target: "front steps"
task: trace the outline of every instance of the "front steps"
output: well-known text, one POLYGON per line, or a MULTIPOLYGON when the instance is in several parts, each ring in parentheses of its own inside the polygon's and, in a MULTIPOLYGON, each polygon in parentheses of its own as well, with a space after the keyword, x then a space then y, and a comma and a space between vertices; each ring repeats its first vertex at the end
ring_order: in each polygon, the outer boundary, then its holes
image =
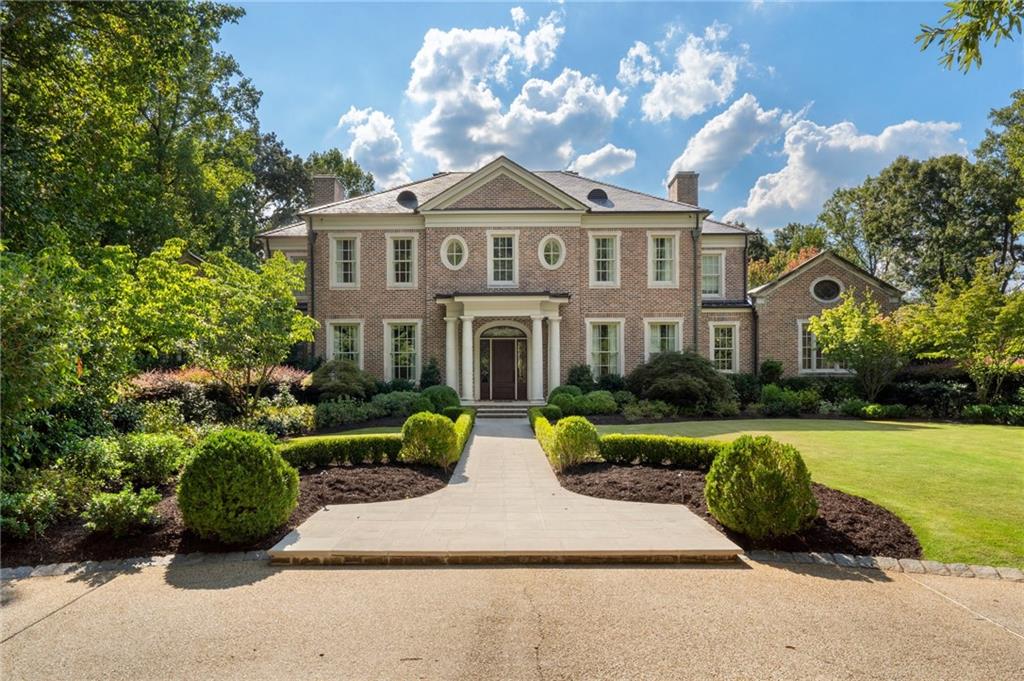
POLYGON ((476 418, 507 418, 509 419, 520 418, 526 419, 529 405, 502 405, 489 404, 476 406, 476 418))

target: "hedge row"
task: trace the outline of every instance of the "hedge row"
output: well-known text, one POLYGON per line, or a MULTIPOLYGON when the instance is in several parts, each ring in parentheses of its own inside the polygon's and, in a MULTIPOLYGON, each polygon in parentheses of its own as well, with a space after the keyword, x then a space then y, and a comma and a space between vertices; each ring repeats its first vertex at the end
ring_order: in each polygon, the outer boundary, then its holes
POLYGON ((554 449, 554 427, 545 415, 543 408, 535 407, 528 410, 528 416, 529 422, 542 449, 550 460, 554 461, 556 457, 554 449))
POLYGON ((289 463, 297 468, 308 468, 347 463, 360 464, 365 462, 380 463, 386 459, 392 463, 396 463, 402 446, 402 436, 398 433, 343 435, 309 437, 283 443, 278 447, 282 457, 289 463))
POLYGON ((669 465, 706 471, 714 460, 728 445, 718 441, 695 438, 640 434, 611 434, 600 437, 599 445, 601 457, 608 463, 623 465, 637 463, 656 466, 669 465))

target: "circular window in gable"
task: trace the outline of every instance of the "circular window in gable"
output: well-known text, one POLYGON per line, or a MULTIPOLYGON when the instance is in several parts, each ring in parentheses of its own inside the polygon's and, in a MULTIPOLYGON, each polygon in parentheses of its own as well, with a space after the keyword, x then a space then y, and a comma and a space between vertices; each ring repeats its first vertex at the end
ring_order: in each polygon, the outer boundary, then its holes
POLYGON ((466 261, 468 253, 468 248, 464 239, 460 236, 454 235, 450 235, 444 239, 441 245, 440 251, 442 262, 449 270, 458 270, 463 267, 466 261))
POLYGON ((839 298, 842 291, 842 286, 837 280, 830 278, 821 278, 814 281, 811 288, 812 296, 818 301, 824 303, 830 303, 835 301, 839 298))
POLYGON ((538 256, 543 267, 551 270, 556 269, 562 265, 565 255, 565 245, 562 239, 556 235, 552 234, 543 238, 540 242, 538 248, 538 256))

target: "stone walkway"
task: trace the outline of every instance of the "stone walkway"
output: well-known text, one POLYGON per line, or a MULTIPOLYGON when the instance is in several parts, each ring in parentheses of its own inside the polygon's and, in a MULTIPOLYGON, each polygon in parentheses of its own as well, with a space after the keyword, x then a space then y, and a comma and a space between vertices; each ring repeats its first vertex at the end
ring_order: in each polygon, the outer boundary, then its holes
POLYGON ((448 486, 430 495, 402 501, 330 506, 316 513, 269 551, 272 562, 284 564, 532 562, 684 562, 733 560, 742 550, 684 506, 611 501, 578 495, 562 488, 525 420, 480 419, 448 486))

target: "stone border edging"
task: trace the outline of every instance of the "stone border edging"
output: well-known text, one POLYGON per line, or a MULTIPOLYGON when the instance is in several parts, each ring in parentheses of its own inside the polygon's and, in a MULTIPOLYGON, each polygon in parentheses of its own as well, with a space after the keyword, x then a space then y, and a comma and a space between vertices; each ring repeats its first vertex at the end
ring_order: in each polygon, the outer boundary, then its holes
MULTIPOLYGON (((756 550, 739 555, 741 559, 761 563, 822 565, 850 568, 871 569, 912 574, 927 574, 1020 582, 1024 582, 1024 571, 1011 567, 998 567, 939 562, 926 560, 851 555, 842 553, 810 552, 812 553, 756 550)), ((249 562, 271 562, 266 550, 241 552, 173 554, 101 561, 72 562, 0 569, 0 581, 7 582, 33 577, 79 574, 83 575, 173 564, 183 565, 249 562)))
POLYGON ((893 572, 902 572, 910 574, 927 574, 968 578, 977 578, 1020 582, 1024 582, 1024 572, 1017 568, 970 565, 962 563, 942 563, 938 561, 853 555, 841 553, 811 552, 810 553, 760 550, 755 550, 743 554, 742 558, 755 562, 789 564, 809 564, 830 565, 849 568, 874 569, 893 572))

